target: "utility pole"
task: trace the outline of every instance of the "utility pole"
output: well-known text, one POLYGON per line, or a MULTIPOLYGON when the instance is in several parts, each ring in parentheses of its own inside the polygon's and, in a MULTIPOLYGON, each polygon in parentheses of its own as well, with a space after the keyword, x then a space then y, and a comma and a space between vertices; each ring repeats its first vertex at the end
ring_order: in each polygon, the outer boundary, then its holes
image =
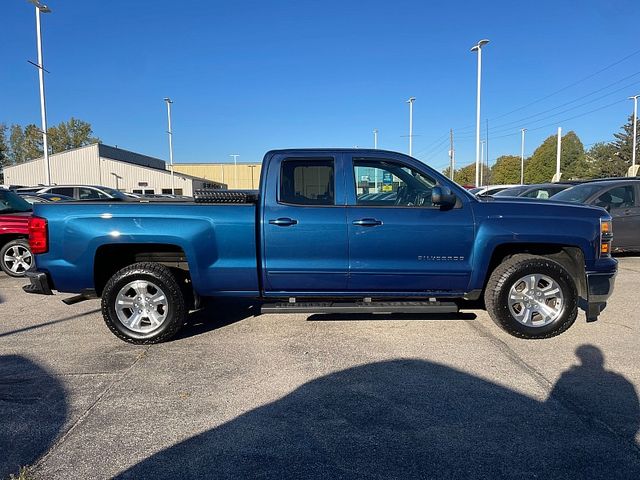
POLYGON ((480 178, 479 176, 480 181, 479 186, 483 186, 483 180, 484 160, 484 152, 485 142, 483 139, 481 142, 481 159, 479 164, 480 166, 480 178))
POLYGON ((409 156, 412 156, 412 150, 413 128, 413 104, 416 99, 415 97, 411 97, 405 102, 409 104, 409 156))
POLYGON ((233 157, 234 161, 234 177, 235 189, 238 189, 238 185, 237 168, 237 157, 239 157, 239 154, 232 154, 231 157, 233 157))
POLYGON ((171 189, 172 195, 175 195, 174 171, 173 154, 172 132, 171 115, 171 107, 172 101, 169 97, 165 97, 164 100, 167 106, 168 124, 168 129, 169 149, 170 161, 171 183, 171 189))
POLYGON ((490 175, 489 163, 490 165, 489 152, 489 123, 487 118, 486 121, 486 138, 485 136, 486 144, 486 153, 485 157, 487 172, 487 177, 485 180, 488 185, 491 180, 490 175))
POLYGON ((553 177, 552 182, 559 182, 561 177, 560 165, 561 159, 561 140, 562 140, 561 136, 562 128, 558 126, 557 141, 557 149, 556 168, 556 172, 554 176, 553 177))
POLYGON ((374 137, 374 149, 378 149, 378 129, 374 129, 373 131, 374 137))
POLYGON ((522 127, 521 132, 521 169, 520 182, 522 186, 524 183, 524 155, 525 139, 525 135, 526 129, 522 127))
POLYGON ((51 9, 37 0, 29 0, 35 6, 36 22, 37 44, 38 62, 35 66, 38 68, 39 78, 40 101, 41 113, 41 123, 43 142, 43 151, 45 175, 45 185, 51 185, 51 176, 49 154, 47 128, 46 105, 45 96, 44 73, 42 43, 40 15, 43 13, 51 13, 51 9))
POLYGON ((481 83, 482 47, 487 44, 489 40, 484 39, 479 41, 476 45, 471 48, 472 52, 476 51, 478 55, 477 70, 477 91, 476 114, 476 170, 475 187, 479 186, 480 180, 479 181, 480 169, 480 117, 481 83))
POLYGON ((633 129, 632 152, 632 165, 628 172, 628 176, 637 176, 636 160, 637 140, 637 107, 638 99, 639 95, 628 97, 634 101, 633 122, 633 129))
POLYGON ((453 137, 453 129, 450 129, 450 148, 449 152, 450 160, 450 179, 454 181, 455 161, 454 139, 453 137))

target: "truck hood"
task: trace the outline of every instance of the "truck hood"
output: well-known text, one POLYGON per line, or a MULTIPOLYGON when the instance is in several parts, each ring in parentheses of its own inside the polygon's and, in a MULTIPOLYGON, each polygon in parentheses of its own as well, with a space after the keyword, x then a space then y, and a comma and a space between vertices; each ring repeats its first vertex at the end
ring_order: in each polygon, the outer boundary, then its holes
POLYGON ((604 208, 587 205, 565 202, 517 197, 479 197, 478 202, 480 207, 478 210, 489 215, 498 214, 503 214, 510 217, 515 216, 531 216, 539 215, 545 217, 592 218, 596 219, 601 217, 606 218, 610 218, 609 214, 604 208))
POLYGON ((0 235, 12 233, 24 234, 28 234, 28 221, 32 213, 30 212, 18 212, 20 213, 0 214, 0 235))

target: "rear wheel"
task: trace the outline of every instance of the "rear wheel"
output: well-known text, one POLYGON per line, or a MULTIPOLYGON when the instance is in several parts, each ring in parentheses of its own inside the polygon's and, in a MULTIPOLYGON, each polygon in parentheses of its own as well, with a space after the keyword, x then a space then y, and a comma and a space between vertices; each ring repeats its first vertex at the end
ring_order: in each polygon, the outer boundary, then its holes
POLYGON ((33 257, 27 240, 23 239, 16 239, 8 242, 0 249, 0 267, 4 272, 13 277, 19 277, 24 276, 26 272, 30 270, 33 266, 33 257))
POLYGON ((578 295, 574 280, 562 265, 545 257, 520 254, 512 257, 498 266, 491 275, 485 293, 485 305, 492 319, 502 328, 511 335, 522 338, 533 339, 553 337, 567 330, 574 322, 577 316, 577 305, 578 295))
POLYGON ((115 335, 128 342, 138 344, 149 344, 163 342, 173 337, 184 324, 187 313, 184 296, 178 283, 169 269, 162 265, 154 263, 135 263, 116 272, 107 283, 102 294, 102 312, 106 324, 115 335))

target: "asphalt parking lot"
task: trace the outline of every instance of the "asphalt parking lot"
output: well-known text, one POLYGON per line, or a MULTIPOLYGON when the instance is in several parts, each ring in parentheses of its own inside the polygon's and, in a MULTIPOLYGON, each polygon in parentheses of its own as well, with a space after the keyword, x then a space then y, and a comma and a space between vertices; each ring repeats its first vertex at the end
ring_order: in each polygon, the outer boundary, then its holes
POLYGON ((640 366, 637 360, 640 342, 640 257, 623 257, 613 299, 597 323, 586 325, 583 314, 569 331, 551 340, 521 341, 499 331, 484 312, 474 311, 453 318, 312 316, 304 315, 268 315, 254 318, 251 304, 216 302, 194 315, 179 338, 169 343, 145 347, 132 346, 116 339, 102 322, 98 300, 67 307, 56 297, 27 296, 20 290, 24 280, 0 276, 0 473, 3 479, 23 465, 32 465, 30 477, 43 479, 94 478, 399 478, 640 478, 640 366))

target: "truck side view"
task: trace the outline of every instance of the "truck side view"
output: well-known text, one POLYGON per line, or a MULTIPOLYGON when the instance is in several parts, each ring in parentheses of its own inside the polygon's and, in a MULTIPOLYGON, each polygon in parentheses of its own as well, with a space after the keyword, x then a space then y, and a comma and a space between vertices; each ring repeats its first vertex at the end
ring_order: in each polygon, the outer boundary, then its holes
POLYGON ((380 150, 350 149, 270 150, 264 158, 259 192, 201 192, 194 202, 151 204, 111 202, 37 205, 29 224, 31 248, 36 258, 36 271, 29 273, 31 284, 24 287, 28 293, 52 294, 52 290, 79 294, 66 302, 101 297, 104 320, 113 333, 127 342, 142 344, 161 342, 174 336, 184 323, 189 310, 198 306, 202 297, 250 297, 260 300, 263 312, 345 313, 356 312, 455 312, 465 300, 482 300, 493 321, 512 335, 523 338, 547 338, 563 332, 573 324, 581 307, 589 322, 597 319, 612 291, 618 263, 611 256, 611 218, 605 209, 529 199, 478 199, 425 164, 403 154, 380 150))

